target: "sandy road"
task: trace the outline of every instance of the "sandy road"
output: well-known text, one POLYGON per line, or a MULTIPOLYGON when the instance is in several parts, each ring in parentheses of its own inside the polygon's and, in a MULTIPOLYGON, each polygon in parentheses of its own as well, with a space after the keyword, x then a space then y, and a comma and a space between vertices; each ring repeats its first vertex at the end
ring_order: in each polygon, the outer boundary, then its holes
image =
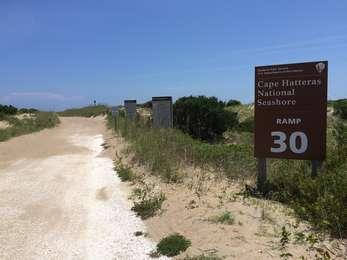
POLYGON ((130 210, 130 206, 125 194, 121 190, 120 182, 113 172, 112 160, 103 154, 101 145, 104 141, 102 135, 105 130, 103 118, 88 119, 84 118, 61 118, 62 123, 59 127, 15 138, 0 144, 0 259, 148 259, 148 253, 155 247, 152 242, 142 237, 135 237, 133 232, 146 229, 143 224, 130 210))

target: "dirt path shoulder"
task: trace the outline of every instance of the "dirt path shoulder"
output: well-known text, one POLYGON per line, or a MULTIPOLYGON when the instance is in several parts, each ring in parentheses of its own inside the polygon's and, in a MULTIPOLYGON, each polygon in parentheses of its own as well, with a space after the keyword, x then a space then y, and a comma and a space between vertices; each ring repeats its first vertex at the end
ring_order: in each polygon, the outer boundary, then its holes
POLYGON ((126 195, 122 190, 122 185, 113 170, 113 162, 103 151, 104 135, 106 130, 104 118, 90 118, 61 118, 61 124, 56 128, 14 138, 0 144, 0 259, 149 259, 148 253, 154 248, 154 243, 143 237, 135 237, 133 232, 146 230, 142 221, 134 216, 126 195))

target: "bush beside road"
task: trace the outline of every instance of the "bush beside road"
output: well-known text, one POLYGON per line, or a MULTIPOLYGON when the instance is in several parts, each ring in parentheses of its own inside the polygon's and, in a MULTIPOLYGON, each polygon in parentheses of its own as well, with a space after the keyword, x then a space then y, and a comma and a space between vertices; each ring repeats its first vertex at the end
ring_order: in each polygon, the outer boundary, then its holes
POLYGON ((16 117, 16 113, 14 114, 2 114, 0 120, 6 122, 8 126, 6 128, 0 129, 0 141, 4 141, 14 137, 42 130, 42 129, 55 127, 60 121, 56 113, 52 112, 36 112, 27 116, 20 119, 16 117))

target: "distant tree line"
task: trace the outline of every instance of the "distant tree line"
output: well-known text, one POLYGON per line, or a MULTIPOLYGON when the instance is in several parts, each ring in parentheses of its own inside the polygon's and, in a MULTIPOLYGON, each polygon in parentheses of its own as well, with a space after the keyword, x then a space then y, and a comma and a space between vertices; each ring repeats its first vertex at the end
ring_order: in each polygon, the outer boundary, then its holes
POLYGON ((7 106, 8 105, 1 105, 0 103, 0 114, 9 115, 15 115, 17 113, 18 109, 15 107, 11 105, 7 106))
POLYGON ((39 112, 39 110, 32 108, 26 109, 28 108, 23 108, 19 109, 11 105, 1 105, 0 103, 0 120, 5 120, 8 116, 15 115, 19 113, 35 113, 39 112))
POLYGON ((34 108, 27 108, 29 109, 25 108, 22 108, 17 111, 20 113, 29 113, 31 114, 39 112, 40 111, 34 108))

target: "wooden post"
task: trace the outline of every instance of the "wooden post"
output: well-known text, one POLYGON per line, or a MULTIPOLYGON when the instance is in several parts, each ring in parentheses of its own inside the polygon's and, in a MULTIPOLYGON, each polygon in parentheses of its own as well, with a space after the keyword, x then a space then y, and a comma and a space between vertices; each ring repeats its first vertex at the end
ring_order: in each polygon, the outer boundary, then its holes
POLYGON ((317 160, 312 160, 311 163, 311 169, 312 169, 311 173, 311 177, 314 178, 318 176, 318 169, 320 168, 321 162, 317 160))
POLYGON ((263 193, 265 188, 265 184, 267 180, 267 171, 266 162, 266 158, 258 158, 258 162, 257 169, 258 167, 257 182, 257 190, 263 193))

